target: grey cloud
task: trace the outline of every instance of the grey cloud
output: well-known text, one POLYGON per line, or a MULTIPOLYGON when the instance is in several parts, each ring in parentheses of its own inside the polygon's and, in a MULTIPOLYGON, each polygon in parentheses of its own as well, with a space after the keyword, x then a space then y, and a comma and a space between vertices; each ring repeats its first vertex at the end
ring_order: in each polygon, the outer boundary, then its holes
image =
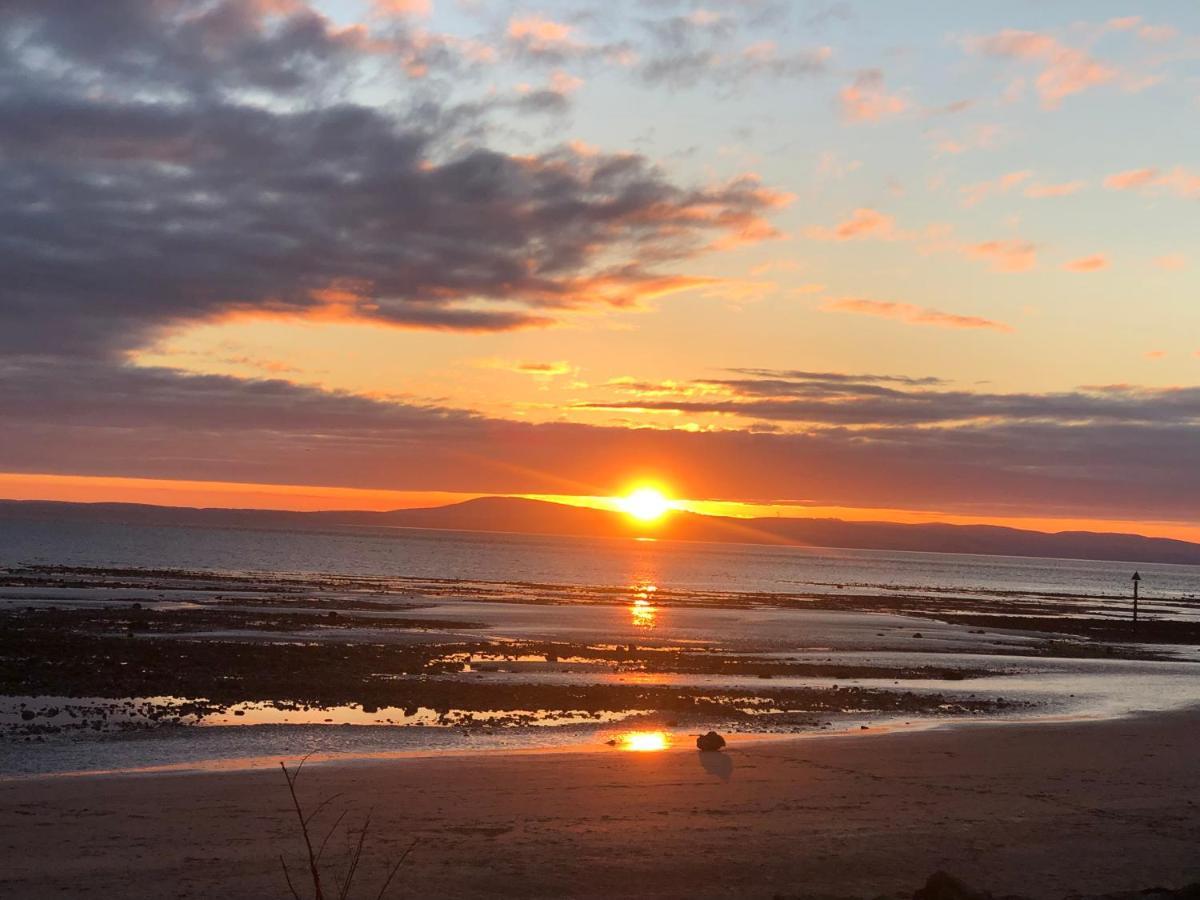
MULTIPOLYGON (((549 324, 554 310, 596 302, 633 303, 642 288, 672 277, 654 267, 693 255, 723 232, 738 232, 771 208, 771 196, 750 180, 705 189, 679 186, 643 157, 557 151, 519 158, 459 141, 486 110, 469 104, 448 108, 424 99, 402 113, 325 98, 307 81, 324 77, 320 63, 340 72, 365 57, 401 53, 402 38, 394 34, 380 45, 360 30, 338 30, 303 6, 268 15, 266 4, 127 0, 90 4, 12 0, 0 9, 0 150, 5 162, 0 178, 0 352, 119 355, 182 323, 234 314, 307 315, 317 311, 404 327, 489 331, 549 324), (243 96, 247 89, 269 92, 269 102, 243 96)), ((543 112, 560 107, 562 97, 541 91, 522 102, 543 112)))
POLYGON ((642 396, 628 400, 597 401, 580 405, 586 408, 641 409, 736 416, 743 419, 822 426, 909 426, 971 422, 1127 423, 1190 426, 1200 423, 1200 387, 1080 389, 1072 392, 1007 394, 933 388, 941 384, 937 380, 821 373, 744 370, 751 377, 707 380, 684 385, 674 392, 650 389, 637 383, 617 387, 642 396))
POLYGON ((824 505, 929 508, 985 514, 1100 516, 1190 520, 1200 500, 1200 429, 1187 422, 1137 423, 1106 421, 1075 424, 1043 421, 995 422, 965 426, 893 425, 783 433, 736 431, 706 433, 502 421, 432 404, 358 397, 280 382, 188 375, 161 369, 135 369, 52 359, 11 361, 0 370, 0 414, 8 427, 0 452, 3 470, 490 492, 610 493, 624 485, 631 460, 668 481, 680 496, 808 502, 824 505))

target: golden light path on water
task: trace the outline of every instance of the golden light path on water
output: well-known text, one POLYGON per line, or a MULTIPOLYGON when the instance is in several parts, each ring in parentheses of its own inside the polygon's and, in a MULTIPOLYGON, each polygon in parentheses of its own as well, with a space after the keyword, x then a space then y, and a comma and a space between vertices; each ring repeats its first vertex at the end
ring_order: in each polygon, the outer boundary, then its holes
POLYGON ((634 585, 635 598, 630 608, 631 622, 634 627, 649 629, 656 628, 658 609, 650 601, 657 589, 656 585, 650 584, 634 585))

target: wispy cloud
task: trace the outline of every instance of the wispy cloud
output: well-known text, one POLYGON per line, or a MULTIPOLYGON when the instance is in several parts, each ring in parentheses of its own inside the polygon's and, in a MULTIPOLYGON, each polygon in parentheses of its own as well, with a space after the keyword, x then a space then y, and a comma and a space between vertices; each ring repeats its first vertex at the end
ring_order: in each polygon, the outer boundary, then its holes
POLYGON ((1102 254, 1095 254, 1088 256, 1075 259, 1064 263, 1062 267, 1067 270, 1080 273, 1095 272, 1108 268, 1110 264, 1106 255, 1102 254))
POLYGON ((885 85, 883 71, 876 69, 869 69, 858 72, 852 83, 841 90, 839 97, 843 117, 849 122, 873 122, 900 114, 908 108, 908 101, 900 95, 888 93, 885 85))
POLYGON ((1065 45, 1051 35, 1038 32, 1007 29, 994 35, 970 39, 965 43, 969 50, 991 57, 1018 60, 1035 63, 1041 67, 1035 83, 1043 108, 1056 109, 1066 97, 1115 80, 1119 74, 1117 69, 1090 56, 1086 51, 1065 45))
POLYGON ((1029 185, 1024 192, 1025 196, 1037 199, 1062 197, 1071 195, 1079 192, 1087 186, 1085 181, 1076 180, 1067 182, 1055 183, 1037 183, 1029 185))
POLYGON ((844 241, 866 238, 885 238, 893 233, 894 219, 886 214, 870 208, 860 208, 853 211, 849 218, 831 228, 819 226, 810 227, 805 233, 809 238, 819 240, 844 241))
POLYGON ((1010 273, 1030 271, 1035 267, 1037 262, 1037 247, 1031 242, 1015 239, 988 241, 961 246, 960 251, 967 257, 987 262, 994 271, 1010 273))
POLYGON ((910 304, 855 298, 840 298, 827 301, 821 308, 826 311, 850 313, 897 320, 907 324, 959 329, 982 329, 1009 332, 1014 330, 1009 324, 980 317, 954 314, 931 308, 910 304))
POLYGON ((1159 191, 1186 198, 1200 197, 1200 175, 1183 166, 1176 166, 1172 169, 1163 171, 1157 168, 1145 168, 1128 170, 1112 174, 1105 178, 1104 186, 1110 190, 1143 191, 1159 191))
POLYGON ((990 181, 979 182, 960 188, 960 194, 966 206, 974 206, 991 196, 1007 193, 1030 179, 1033 173, 1027 169, 1006 174, 990 181))
POLYGON ((1189 261, 1187 257, 1182 254, 1170 254, 1157 257, 1153 263, 1159 268, 1170 271, 1179 271, 1188 267, 1189 261))

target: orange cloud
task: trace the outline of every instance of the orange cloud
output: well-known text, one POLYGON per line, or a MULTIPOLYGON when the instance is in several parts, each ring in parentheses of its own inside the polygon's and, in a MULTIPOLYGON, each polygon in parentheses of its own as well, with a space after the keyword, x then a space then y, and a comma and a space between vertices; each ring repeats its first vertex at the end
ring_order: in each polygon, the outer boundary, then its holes
POLYGON ((842 298, 829 301, 822 306, 822 310, 859 314, 897 320, 908 324, 963 329, 987 329, 1011 333, 1014 329, 1009 324, 974 316, 963 316, 917 305, 855 298, 842 298))
POLYGON ((1062 267, 1068 271, 1079 272, 1092 272, 1102 270, 1108 268, 1110 262, 1105 254, 1096 254, 1065 262, 1062 267))
POLYGON ((507 29, 508 37, 541 49, 570 46, 573 42, 571 37, 572 27, 537 15, 510 18, 507 29))
POLYGON ((843 88, 839 95, 843 116, 848 120, 854 122, 876 121, 902 112, 909 106, 905 99, 897 95, 888 94, 885 90, 882 71, 875 69, 859 72, 853 83, 843 88))
POLYGON ((891 216, 870 208, 860 208, 853 211, 850 218, 832 228, 815 227, 807 229, 806 235, 814 239, 843 241, 871 237, 883 238, 888 236, 893 232, 894 220, 891 216))
POLYGON ((1168 354, 1166 350, 1152 350, 1145 353, 1146 358, 1153 361, 1157 361, 1166 358, 1168 354))
POLYGON ((412 15, 425 17, 430 15, 432 11, 432 0, 373 0, 373 6, 375 13, 383 15, 412 15))
POLYGON ((1036 265, 1036 247, 1031 243, 1019 240, 994 240, 964 246, 963 251, 968 257, 988 262, 995 271, 1010 272, 1021 272, 1033 269, 1036 265))
POLYGON ((1065 45, 1049 35, 1036 32, 1007 29, 994 35, 969 41, 967 47, 990 56, 1038 62, 1043 66, 1035 82, 1044 109, 1056 109, 1065 97, 1111 81, 1118 76, 1117 70, 1096 60, 1083 51, 1065 45))
POLYGON ((1154 260, 1154 264, 1159 268, 1171 271, 1176 271, 1184 269, 1188 266, 1188 260, 1183 254, 1173 254, 1158 257, 1154 260))
POLYGON ((1176 166, 1173 170, 1164 172, 1156 168, 1146 168, 1129 170, 1109 175, 1104 182, 1104 186, 1111 190, 1132 190, 1157 189, 1186 198, 1200 197, 1200 176, 1182 166, 1176 166))

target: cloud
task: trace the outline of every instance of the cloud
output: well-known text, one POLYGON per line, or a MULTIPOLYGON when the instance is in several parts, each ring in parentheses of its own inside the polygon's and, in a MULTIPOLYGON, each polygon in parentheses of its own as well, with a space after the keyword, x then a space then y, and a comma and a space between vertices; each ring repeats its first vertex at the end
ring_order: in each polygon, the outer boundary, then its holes
POLYGON ((1155 191, 1172 194, 1188 199, 1200 197, 1200 175, 1182 166, 1177 166, 1168 171, 1152 168, 1133 169, 1111 174, 1104 179, 1104 186, 1110 190, 1147 191, 1155 191))
POLYGON ((894 220, 891 216, 869 208, 860 208, 853 211, 850 218, 831 228, 815 226, 806 230, 805 234, 810 238, 818 240, 844 241, 866 238, 885 238, 893 233, 894 220))
POLYGON ((478 106, 441 106, 425 98, 404 109, 402 92, 382 108, 348 98, 359 66, 395 58, 403 69, 418 51, 396 49, 407 40, 402 24, 383 44, 360 29, 341 29, 297 3, 268 14, 260 4, 198 3, 187 8, 122 0, 88 5, 30 1, 9 3, 0 19, 0 153, 0 264, 8 283, 0 298, 0 352, 103 356, 114 360, 188 323, 245 317, 349 319, 392 327, 495 332, 551 324, 566 310, 598 305, 625 307, 704 281, 679 275, 669 267, 728 242, 756 241, 776 234, 764 217, 787 200, 750 175, 711 185, 679 185, 646 157, 562 148, 520 156, 489 149, 478 137, 487 130, 478 106))
POLYGON ((481 361, 479 364, 494 369, 499 369, 540 379, 546 380, 573 373, 577 368, 565 360, 545 361, 530 361, 495 359, 481 361))
POLYGON ((908 108, 908 102, 901 96, 887 93, 885 86, 883 73, 877 69, 862 70, 856 75, 853 82, 841 90, 839 97, 843 117, 849 122, 873 122, 900 114, 908 108))
POLYGON ((965 245, 961 248, 961 252, 968 257, 987 262, 994 271, 1012 273, 1032 270, 1036 265, 1036 246, 1030 242, 1013 239, 1006 240, 994 240, 965 245))
POLYGON ((576 38, 573 26, 537 15, 524 15, 511 18, 507 24, 506 35, 514 49, 520 55, 535 59, 544 59, 556 62, 564 60, 584 47, 576 38))
POLYGON ((1106 255, 1101 254, 1092 255, 1072 260, 1064 263, 1062 267, 1068 271, 1079 272, 1093 272, 1102 270, 1109 267, 1109 261, 1106 255))
POLYGON ((986 181, 964 186, 959 191, 966 206, 974 206, 991 196, 1007 193, 1032 177, 1032 172, 1027 169, 1006 174, 992 181, 986 181))
POLYGON ((732 377, 647 385, 630 381, 622 388, 640 399, 604 403, 605 408, 640 408, 696 414, 709 413, 827 428, 869 427, 877 437, 886 429, 901 429, 916 426, 1010 425, 1038 423, 1077 427, 1102 423, 1183 424, 1200 420, 1200 388, 1144 388, 1128 386, 1099 386, 1058 393, 1000 393, 955 389, 942 379, 925 377, 866 375, 760 369, 731 370, 732 377))
POLYGON ((985 124, 975 126, 958 135, 949 135, 941 131, 934 131, 929 134, 936 156, 957 155, 976 149, 991 149, 997 146, 1004 134, 1003 128, 996 124, 985 124))
POLYGON ((774 39, 754 39, 743 36, 747 23, 741 16, 698 9, 691 13, 641 21, 648 41, 639 47, 637 69, 644 83, 680 89, 695 87, 701 84, 714 84, 725 90, 737 89, 753 78, 792 79, 806 78, 825 72, 832 57, 830 48, 822 46, 783 50, 774 39))
POLYGON ((1033 184, 1025 189, 1025 196, 1036 199, 1068 196, 1083 190, 1086 186, 1086 182, 1076 181, 1046 184, 1041 183, 1033 184))
POLYGON ((84 360, 0 361, 0 414, 8 427, 0 451, 0 470, 13 471, 506 493, 611 493, 627 480, 629 460, 669 478, 681 496, 809 501, 820 505, 929 508, 977 512, 1191 520, 1200 501, 1200 388, 1095 388, 1059 394, 1000 394, 950 390, 934 380, 832 373, 743 372, 716 384, 732 405, 714 412, 760 422, 771 416, 782 428, 699 431, 510 422, 443 407, 320 391, 278 381, 257 382, 152 369, 120 369, 84 360))
POLYGON ((1116 68, 1095 59, 1084 51, 1064 45, 1055 38, 1044 33, 1006 29, 994 35, 967 40, 967 47, 974 52, 993 57, 1019 60, 1038 63, 1041 67, 1035 83, 1044 108, 1056 109, 1064 98, 1112 81, 1119 75, 1116 68))
POLYGON ((372 7, 378 15, 416 16, 427 17, 432 13, 432 0, 372 0, 372 7))
POLYGON ((821 308, 826 311, 845 312, 897 320, 907 324, 959 329, 986 329, 1010 332, 1015 329, 1004 323, 974 316, 964 316, 916 305, 856 298, 841 298, 827 301, 821 308))
POLYGON ((1188 267, 1189 263, 1188 258, 1182 254, 1172 254, 1157 257, 1153 263, 1159 268, 1170 271, 1179 271, 1188 267))

